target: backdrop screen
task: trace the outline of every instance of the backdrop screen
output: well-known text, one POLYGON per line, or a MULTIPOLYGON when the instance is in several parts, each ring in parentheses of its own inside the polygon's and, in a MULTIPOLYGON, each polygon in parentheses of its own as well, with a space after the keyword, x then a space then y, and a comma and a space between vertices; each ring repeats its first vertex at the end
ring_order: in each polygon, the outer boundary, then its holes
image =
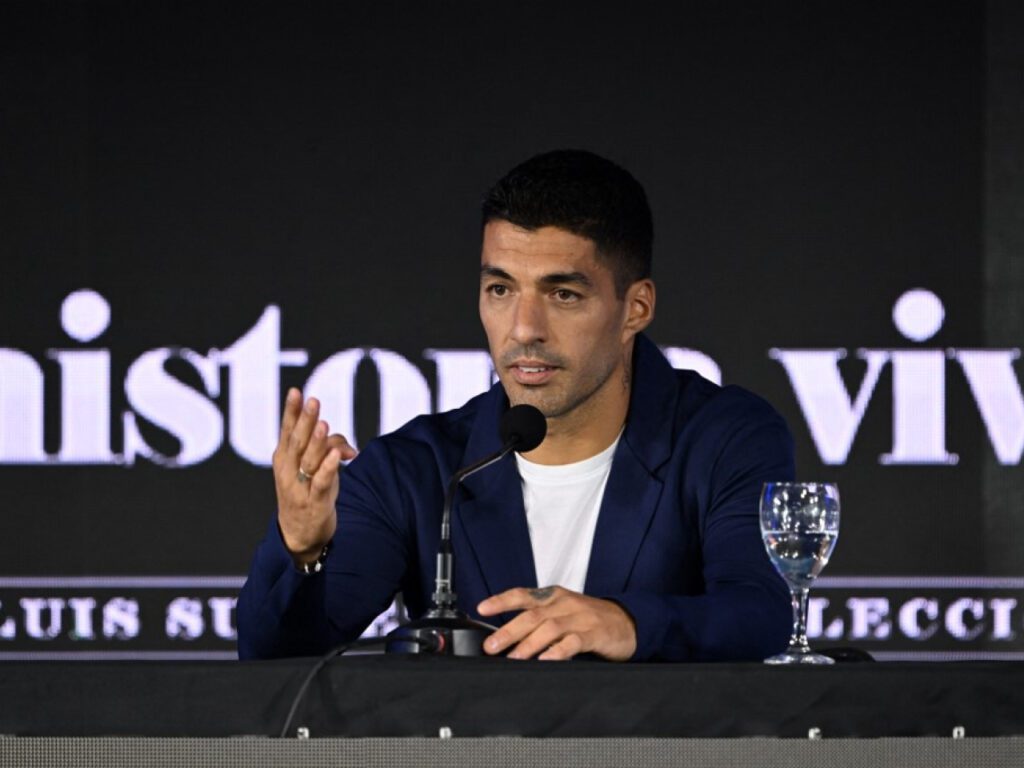
POLYGON ((567 146, 592 149, 628 167, 646 187, 655 214, 657 317, 649 332, 675 365, 757 391, 784 413, 795 436, 800 478, 838 481, 843 501, 842 535, 811 605, 809 634, 818 645, 858 645, 884 658, 1008 657, 1024 652, 1024 543, 1015 535, 1024 437, 1020 327, 993 335, 985 318, 998 288, 986 266, 986 88, 985 20, 979 4, 890 8, 707 3, 611 13, 592 3, 420 3, 400 10, 375 4, 30 3, 5 4, 0 21, 8 39, 0 61, 0 261, 0 658, 221 658, 235 655, 234 599, 275 506, 270 464, 285 388, 294 385, 323 399, 325 419, 359 445, 421 413, 452 409, 489 385, 493 376, 477 314, 480 195, 506 169, 538 151, 567 146))

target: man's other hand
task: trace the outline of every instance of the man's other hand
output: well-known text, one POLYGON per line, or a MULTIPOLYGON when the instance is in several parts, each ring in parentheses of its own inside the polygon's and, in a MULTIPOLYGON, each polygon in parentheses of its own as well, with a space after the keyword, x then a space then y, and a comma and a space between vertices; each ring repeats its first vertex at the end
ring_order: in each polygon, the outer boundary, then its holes
POLYGON ((355 457, 356 452, 342 435, 328 435, 329 425, 319 419, 320 403, 313 397, 304 402, 300 392, 292 387, 287 393, 278 444, 273 455, 273 467, 278 505, 278 521, 285 546, 299 565, 313 562, 333 535, 337 524, 335 508, 339 485, 338 463, 355 457))
POLYGON ((589 652, 610 660, 628 660, 636 651, 636 634, 634 620, 622 607, 612 601, 590 597, 557 586, 537 589, 515 588, 493 596, 481 602, 477 610, 482 616, 491 616, 520 609, 520 614, 488 637, 484 644, 485 653, 494 655, 511 648, 507 657, 517 659, 538 658, 542 660, 562 660, 589 652))

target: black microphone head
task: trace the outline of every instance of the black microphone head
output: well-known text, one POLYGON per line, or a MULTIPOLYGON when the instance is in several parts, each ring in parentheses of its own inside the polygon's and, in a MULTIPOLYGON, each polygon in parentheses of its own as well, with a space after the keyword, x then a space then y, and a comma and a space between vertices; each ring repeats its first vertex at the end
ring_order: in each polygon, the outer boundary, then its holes
POLYGON ((540 410, 532 405, 522 404, 510 408, 502 417, 499 429, 500 437, 504 445, 511 445, 517 452, 528 452, 539 446, 543 441, 546 434, 546 419, 540 410))

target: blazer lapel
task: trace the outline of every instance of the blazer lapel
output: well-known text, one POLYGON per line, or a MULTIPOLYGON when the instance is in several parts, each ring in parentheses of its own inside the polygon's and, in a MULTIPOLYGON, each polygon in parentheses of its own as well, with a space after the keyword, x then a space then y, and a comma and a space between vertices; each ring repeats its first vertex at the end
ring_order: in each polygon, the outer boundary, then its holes
POLYGON ((514 458, 510 455, 466 481, 464 490, 467 496, 458 508, 457 517, 475 557, 488 594, 492 595, 516 587, 537 587, 535 568, 523 501, 521 483, 514 458))
POLYGON ((636 337, 634 356, 634 383, 625 431, 616 450, 601 506, 589 561, 585 592, 596 596, 621 593, 626 590, 631 572, 657 507, 664 486, 656 471, 670 458, 673 429, 671 415, 675 413, 678 394, 674 371, 656 346, 643 335, 636 337))
POLYGON ((632 568, 652 519, 662 491, 663 483, 651 474, 623 440, 616 450, 611 472, 604 493, 593 541, 584 592, 596 596, 621 593, 626 590, 632 568))
MULTIPOLYGON (((454 505, 453 516, 453 536, 463 536, 474 556, 483 582, 490 595, 515 587, 536 587, 536 575, 524 506, 521 482, 512 454, 466 479, 454 505)), ((501 416, 508 407, 508 401, 498 383, 475 419, 462 460, 462 467, 500 449, 499 425, 501 416)))

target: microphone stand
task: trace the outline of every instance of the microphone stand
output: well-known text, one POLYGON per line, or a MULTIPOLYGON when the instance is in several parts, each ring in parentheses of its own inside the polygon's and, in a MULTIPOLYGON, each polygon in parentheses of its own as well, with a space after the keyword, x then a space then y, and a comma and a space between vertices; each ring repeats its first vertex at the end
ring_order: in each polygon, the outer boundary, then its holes
POLYGON ((497 628, 487 623, 475 620, 456 608, 457 596, 452 587, 454 558, 452 549, 450 523, 451 509, 460 485, 465 478, 499 461, 511 452, 519 442, 517 437, 505 443, 500 451, 458 471, 449 481, 444 501, 440 543, 436 564, 435 591, 432 596, 432 607, 423 617, 393 630, 388 636, 386 648, 387 653, 428 653, 459 656, 483 656, 482 641, 497 628))

